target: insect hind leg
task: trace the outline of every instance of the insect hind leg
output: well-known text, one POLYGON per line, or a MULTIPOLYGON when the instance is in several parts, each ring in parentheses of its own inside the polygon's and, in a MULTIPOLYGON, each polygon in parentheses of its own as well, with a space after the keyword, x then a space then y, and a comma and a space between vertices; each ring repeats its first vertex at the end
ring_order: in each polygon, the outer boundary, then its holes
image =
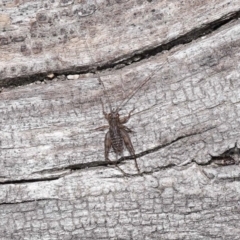
MULTIPOLYGON (((108 131, 105 136, 105 160, 111 163, 113 162, 109 159, 109 153, 112 146, 111 138, 110 135, 109 131, 108 131)), ((114 163, 114 164, 123 174, 124 176, 128 176, 128 174, 126 173, 118 166, 117 161, 114 163)), ((117 155, 118 156, 116 153, 116 160, 117 160, 117 155)))
POLYGON ((126 147, 129 152, 134 158, 135 166, 139 174, 141 174, 137 161, 136 156, 135 158, 135 153, 132 143, 128 134, 126 130, 124 129, 122 129, 120 130, 124 141, 124 143, 126 147))

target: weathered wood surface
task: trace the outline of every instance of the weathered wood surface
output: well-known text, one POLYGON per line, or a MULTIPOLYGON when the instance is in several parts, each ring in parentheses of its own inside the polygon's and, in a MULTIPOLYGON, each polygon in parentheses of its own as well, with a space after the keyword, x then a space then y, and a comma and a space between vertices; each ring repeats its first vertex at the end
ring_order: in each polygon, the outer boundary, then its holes
POLYGON ((185 1, 129 0, 56 0, 51 1, 47 0, 37 1, 10 0, 2 2, 2 10, 0 14, 0 29, 2 30, 0 40, 1 53, 0 60, 0 79, 23 77, 28 77, 33 74, 70 71, 88 69, 92 62, 90 52, 97 63, 101 65, 122 61, 137 53, 141 54, 145 51, 169 43, 175 39, 192 31, 205 26, 217 26, 217 23, 230 18, 239 12, 239 1, 219 0, 204 1, 192 0, 185 1))
MULTIPOLYGON (((64 76, 49 81, 12 88, 4 88, 0 95, 1 126, 0 197, 0 239, 192 239, 238 239, 240 234, 239 225, 240 216, 239 149, 234 146, 240 135, 240 107, 239 74, 240 28, 238 19, 205 36, 185 45, 179 45, 172 49, 142 60, 121 69, 104 67, 105 71, 100 72, 113 105, 117 106, 128 93, 148 76, 153 74, 149 83, 126 105, 123 115, 135 107, 135 112, 127 126, 135 131, 131 136, 136 153, 142 155, 137 159, 144 176, 133 176, 126 178, 114 167, 105 165, 103 147, 104 132, 94 130, 106 124, 102 114, 99 98, 102 97, 107 108, 106 98, 95 74, 87 73, 74 80, 62 81, 64 76), (225 166, 218 165, 219 159, 210 156, 219 156, 231 148, 235 150, 220 160, 232 158, 236 164, 225 166)), ((133 55, 136 51, 140 53, 146 48, 151 49, 189 32, 197 28, 221 18, 234 15, 240 8, 240 1, 229 2, 225 1, 188 1, 181 9, 177 1, 160 2, 152 1, 115 1, 121 3, 93 1, 74 3, 69 1, 66 7, 61 7, 63 3, 56 2, 43 12, 48 18, 56 12, 60 15, 62 8, 73 11, 81 5, 84 11, 76 11, 76 16, 85 15, 84 10, 95 9, 90 15, 76 19, 74 14, 55 22, 55 30, 59 32, 62 24, 68 29, 84 26, 85 32, 78 31, 77 40, 71 40, 68 36, 65 43, 50 35, 50 29, 38 23, 35 32, 38 37, 30 36, 27 27, 32 15, 36 17, 38 13, 34 8, 28 7, 22 17, 27 22, 21 24, 12 18, 11 25, 3 24, 8 35, 14 24, 19 27, 18 32, 28 35, 29 42, 37 40, 43 45, 41 52, 24 56, 17 49, 23 43, 15 43, 16 48, 5 45, 1 46, 1 64, 4 76, 1 80, 26 75, 19 69, 20 59, 30 77, 40 73, 94 69, 93 62, 110 64, 133 55), (139 24, 141 31, 125 30, 132 24, 139 24), (161 15, 161 21, 151 17, 153 13, 161 15), (43 29, 48 33, 48 37, 41 39, 43 29), (136 17, 141 10, 145 18, 136 17), (57 56, 64 61, 58 66, 57 56), (13 66, 17 67, 14 73, 9 70, 13 66), (62 55, 59 51, 63 49, 69 49, 62 55), (118 20, 120 25, 113 32, 118 20), (87 7, 96 4, 96 9, 87 7), (146 33, 153 31, 152 36, 146 33)), ((122 161, 120 165, 126 172, 136 173, 132 159, 122 161)), ((5 10, 17 14, 13 1, 11 6, 4 6, 5 10)), ((32 2, 19 2, 17 7, 30 6, 32 2)), ((36 9, 40 9, 40 2, 36 2, 36 9)), ((41 7, 45 8, 45 2, 41 1, 41 7)))

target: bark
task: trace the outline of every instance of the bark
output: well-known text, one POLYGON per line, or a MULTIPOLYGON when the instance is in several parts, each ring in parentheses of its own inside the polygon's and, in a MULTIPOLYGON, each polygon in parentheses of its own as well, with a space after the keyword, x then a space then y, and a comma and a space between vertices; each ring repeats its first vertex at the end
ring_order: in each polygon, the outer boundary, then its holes
MULTIPOLYGON (((3 88, 0 97, 1 124, 0 197, 0 239, 168 239, 239 239, 240 205, 239 162, 240 150, 237 144, 240 134, 239 54, 240 48, 240 1, 209 0, 201 1, 107 0, 63 1, 13 1, 3 2, 0 17, 0 84, 3 88), (119 166, 131 176, 126 177, 112 164, 104 160, 104 135, 107 130, 99 131, 107 123, 103 116, 100 98, 104 101, 105 110, 109 112, 109 102, 115 108, 149 77, 149 81, 129 100, 120 113, 123 117, 135 107, 134 113, 126 126, 134 131, 131 137, 142 176, 137 175, 133 159, 126 150, 123 157, 118 160, 119 166), (105 90, 99 81, 99 77, 104 82, 105 90)), ((111 153, 111 161, 116 157, 111 153)))

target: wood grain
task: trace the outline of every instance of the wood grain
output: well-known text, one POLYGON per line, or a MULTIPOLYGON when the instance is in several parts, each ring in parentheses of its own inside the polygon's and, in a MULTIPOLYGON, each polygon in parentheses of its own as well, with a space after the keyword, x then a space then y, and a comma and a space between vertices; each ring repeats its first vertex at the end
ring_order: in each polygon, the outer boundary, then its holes
POLYGON ((5 13, 0 16, 0 27, 6 31, 1 33, 7 36, 14 33, 28 36, 22 41, 0 45, 1 59, 0 66, 3 70, 1 79, 30 76, 52 72, 63 72, 51 80, 10 88, 4 88, 0 94, 1 123, 0 128, 1 143, 0 178, 0 239, 6 239, 197 239, 239 239, 239 188, 239 149, 237 144, 240 134, 239 54, 240 48, 240 29, 239 20, 234 20, 213 31, 184 45, 177 45, 169 50, 150 55, 120 66, 114 64, 139 52, 144 52, 146 48, 152 49, 201 27, 239 11, 240 2, 216 1, 120 1, 71 1, 51 2, 11 1, 4 4, 5 13), (132 158, 121 159, 120 167, 133 175, 125 178, 114 165, 107 165, 104 159, 104 132, 96 129, 107 124, 102 113, 100 98, 109 112, 107 97, 99 83, 98 75, 103 82, 112 105, 116 108, 129 93, 151 75, 150 80, 128 103, 121 112, 123 116, 135 107, 134 114, 126 125, 135 132, 131 137, 143 176, 137 176, 132 158), (213 162, 230 156, 235 164, 224 166, 213 162), (19 53, 19 46, 28 42, 29 54, 19 53), (79 77, 68 77, 70 73, 80 73, 79 77), (39 41, 41 48, 34 47, 35 40, 39 41), (95 68, 104 64, 104 70, 95 68), (66 32, 60 31, 64 24, 66 32), (21 69, 20 65, 25 67, 25 74, 21 69), (70 38, 70 29, 75 29, 70 38), (15 73, 9 70, 15 66, 15 73))
POLYGON ((180 2, 176 0, 170 1, 116 0, 104 1, 100 0, 58 1, 12 1, 3 2, 3 12, 0 16, 0 28, 2 32, 0 36, 0 79, 8 79, 44 73, 70 71, 70 72, 87 70, 92 67, 93 61, 100 65, 106 65, 122 61, 136 54, 172 41, 183 35, 217 20, 228 18, 239 10, 239 1, 218 0, 204 1, 190 0, 180 2))

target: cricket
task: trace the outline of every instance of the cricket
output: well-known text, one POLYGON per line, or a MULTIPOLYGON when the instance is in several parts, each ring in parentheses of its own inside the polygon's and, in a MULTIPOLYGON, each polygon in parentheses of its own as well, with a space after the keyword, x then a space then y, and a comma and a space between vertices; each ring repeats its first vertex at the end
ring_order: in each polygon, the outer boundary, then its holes
MULTIPOLYGON (((110 111, 108 114, 105 110, 103 102, 100 97, 102 107, 102 111, 105 118, 108 122, 108 125, 97 129, 104 129, 109 128, 105 136, 104 144, 105 150, 105 160, 109 162, 113 162, 109 158, 109 153, 112 148, 116 155, 116 159, 118 156, 123 157, 124 147, 128 150, 129 154, 134 157, 135 166, 138 174, 141 174, 135 155, 135 151, 130 138, 129 134, 134 132, 123 124, 127 123, 130 118, 132 113, 136 109, 132 109, 127 116, 121 117, 119 113, 123 108, 133 97, 151 78, 152 74, 148 77, 139 85, 125 98, 123 100, 120 104, 116 109, 112 108, 109 96, 105 88, 104 84, 99 75, 98 76, 99 83, 103 86, 104 95, 107 99, 110 111)), ((116 162, 115 166, 126 176, 129 175, 120 168, 116 162)))

